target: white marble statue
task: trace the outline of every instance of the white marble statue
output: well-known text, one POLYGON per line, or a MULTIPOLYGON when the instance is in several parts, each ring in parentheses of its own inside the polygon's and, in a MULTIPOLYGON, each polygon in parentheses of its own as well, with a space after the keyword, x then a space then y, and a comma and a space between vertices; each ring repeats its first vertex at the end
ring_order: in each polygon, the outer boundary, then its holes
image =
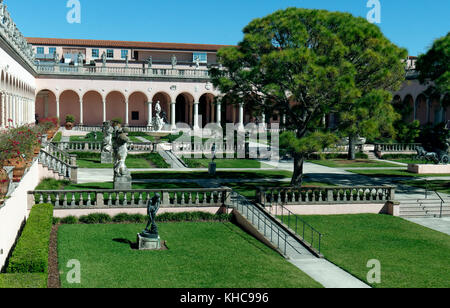
POLYGON ((152 121, 153 126, 153 130, 157 132, 161 131, 165 124, 164 120, 160 115, 162 108, 161 110, 160 102, 158 101, 155 107, 155 112, 156 114, 152 121))

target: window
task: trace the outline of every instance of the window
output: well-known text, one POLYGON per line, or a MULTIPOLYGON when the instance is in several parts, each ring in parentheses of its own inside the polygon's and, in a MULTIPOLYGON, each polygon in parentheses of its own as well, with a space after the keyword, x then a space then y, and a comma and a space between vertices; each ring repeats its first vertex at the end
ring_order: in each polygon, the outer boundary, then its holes
POLYGON ((136 121, 140 120, 139 119, 139 112, 137 111, 132 111, 131 116, 131 120, 136 121))
POLYGON ((123 59, 127 59, 128 57, 128 50, 121 50, 121 58, 123 59))
POLYGON ((114 58, 114 50, 110 49, 108 49, 107 52, 107 58, 114 58))
POLYGON ((44 47, 37 47, 36 52, 38 54, 44 54, 44 47))
POLYGON ((193 53, 193 62, 196 62, 197 57, 199 58, 199 62, 202 63, 207 63, 207 53, 193 53))
POLYGON ((99 56, 99 49, 92 49, 92 58, 98 58, 99 56))
POLYGON ((52 47, 50 48, 49 49, 49 53, 50 55, 54 55, 56 52, 56 48, 52 47))

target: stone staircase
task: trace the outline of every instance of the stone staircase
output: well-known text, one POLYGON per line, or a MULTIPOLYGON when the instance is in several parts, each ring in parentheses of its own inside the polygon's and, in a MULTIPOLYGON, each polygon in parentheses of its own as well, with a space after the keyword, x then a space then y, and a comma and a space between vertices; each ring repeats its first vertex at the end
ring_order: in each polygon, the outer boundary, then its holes
POLYGON ((328 261, 321 256, 319 251, 311 248, 309 244, 301 239, 300 236, 296 236, 294 231, 263 207, 248 201, 248 200, 233 191, 229 207, 233 208, 236 219, 245 221, 238 222, 245 230, 270 247, 276 250, 291 263, 313 279, 320 283, 327 288, 370 288, 367 284, 351 275, 334 264, 328 261))
POLYGON ((425 218, 429 217, 433 218, 440 217, 450 217, 450 199, 446 198, 441 199, 439 198, 431 198, 433 199, 404 200, 400 200, 400 217, 407 218, 425 218))

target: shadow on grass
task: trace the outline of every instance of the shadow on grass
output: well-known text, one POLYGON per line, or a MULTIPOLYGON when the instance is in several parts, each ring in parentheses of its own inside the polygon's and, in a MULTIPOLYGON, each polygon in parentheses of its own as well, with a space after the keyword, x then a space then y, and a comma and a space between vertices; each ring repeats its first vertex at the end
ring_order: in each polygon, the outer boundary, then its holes
POLYGON ((138 250, 138 244, 137 242, 133 242, 127 239, 120 238, 116 238, 112 241, 119 243, 129 245, 131 249, 136 250, 138 250))

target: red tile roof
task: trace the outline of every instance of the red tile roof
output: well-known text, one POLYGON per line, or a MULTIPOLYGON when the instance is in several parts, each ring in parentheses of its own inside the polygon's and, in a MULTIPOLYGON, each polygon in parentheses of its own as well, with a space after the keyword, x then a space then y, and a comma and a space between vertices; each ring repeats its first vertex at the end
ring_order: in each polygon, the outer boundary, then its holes
POLYGON ((64 46, 94 47, 107 48, 121 48, 148 49, 171 50, 200 51, 208 51, 215 52, 224 47, 230 46, 232 45, 220 45, 198 44, 172 43, 144 42, 121 41, 101 40, 73 39, 40 38, 27 37, 28 42, 33 45, 41 45, 64 46))

